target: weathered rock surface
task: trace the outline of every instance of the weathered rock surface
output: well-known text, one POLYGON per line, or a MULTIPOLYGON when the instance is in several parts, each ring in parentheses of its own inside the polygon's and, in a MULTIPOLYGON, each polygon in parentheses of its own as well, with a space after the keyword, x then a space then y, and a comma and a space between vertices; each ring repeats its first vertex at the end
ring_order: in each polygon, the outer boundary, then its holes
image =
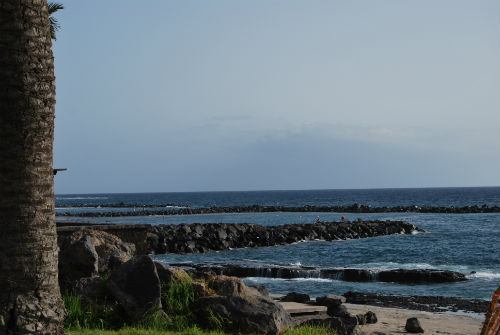
POLYGON ((478 299, 467 299, 450 297, 436 296, 411 296, 385 295, 370 293, 353 292, 349 291, 344 294, 348 303, 398 308, 426 311, 430 312, 463 311, 478 313, 484 313, 487 309, 489 305, 489 301, 478 299))
POLYGON ((169 284, 173 282, 187 281, 191 281, 189 276, 186 271, 180 268, 172 267, 167 267, 162 264, 163 263, 155 262, 154 263, 160 282, 162 283, 169 284))
POLYGON ((279 305, 267 298, 260 296, 255 296, 250 299, 235 295, 227 296, 213 296, 203 297, 197 300, 195 306, 195 312, 199 319, 207 322, 212 314, 230 321, 230 324, 224 323, 224 329, 226 332, 239 331, 243 333, 256 334, 277 334, 292 326, 296 325, 294 319, 279 305))
POLYGON ((73 234, 63 241, 64 242, 60 245, 59 258, 59 280, 62 287, 67 287, 71 283, 83 277, 92 277, 98 275, 98 255, 95 248, 93 236, 81 233, 79 234, 73 234))
POLYGON ((233 224, 229 223, 221 223, 166 225, 151 226, 148 236, 148 243, 150 252, 159 254, 168 253, 200 253, 217 250, 227 250, 231 248, 254 247, 281 245, 302 241, 317 240, 331 241, 336 240, 354 239, 395 234, 410 234, 424 231, 413 225, 402 221, 360 221, 356 222, 323 222, 311 224, 293 224, 274 226, 264 226, 248 223, 233 224))
POLYGON ((423 333, 424 331, 420 324, 419 320, 416 318, 410 318, 406 320, 405 330, 408 331, 410 333, 423 333))
POLYGON ((310 296, 307 294, 294 292, 290 292, 282 298, 281 297, 281 301, 286 302, 309 303, 311 301, 310 296))
POLYGON ((324 296, 318 297, 316 299, 316 305, 324 306, 335 305, 341 305, 341 304, 346 302, 346 298, 342 296, 332 295, 326 295, 328 296, 324 296))
POLYGON ((411 284, 424 283, 442 283, 464 281, 468 280, 464 274, 457 272, 445 270, 423 269, 398 269, 394 270, 379 271, 378 275, 378 280, 384 282, 411 283, 411 284))
POLYGON ((233 277, 221 275, 215 277, 210 280, 208 284, 210 288, 214 290, 218 295, 224 296, 228 296, 232 295, 241 296, 245 294, 247 288, 246 287, 242 280, 236 277, 233 277))
POLYGON ((134 319, 138 318, 150 310, 161 307, 161 303, 160 299, 161 293, 160 280, 155 265, 150 257, 146 255, 135 257, 123 264, 118 269, 114 270, 106 284, 109 291, 120 303, 130 317, 134 319))
POLYGON ((88 229, 82 229, 74 232, 70 235, 59 240, 59 269, 60 281, 63 287, 83 277, 90 277, 106 273, 118 267, 122 264, 130 259, 135 254, 135 245, 124 242, 116 236, 105 232, 88 229))

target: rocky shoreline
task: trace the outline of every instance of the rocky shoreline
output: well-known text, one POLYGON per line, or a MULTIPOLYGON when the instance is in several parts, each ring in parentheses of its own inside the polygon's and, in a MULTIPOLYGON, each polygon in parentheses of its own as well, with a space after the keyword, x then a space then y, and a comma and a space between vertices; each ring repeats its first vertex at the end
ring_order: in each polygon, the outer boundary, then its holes
POLYGON ((311 224, 293 224, 274 226, 265 226, 248 223, 223 223, 164 225, 151 226, 147 235, 148 252, 156 254, 177 253, 200 253, 238 248, 253 247, 263 247, 289 244, 304 241, 322 240, 326 241, 355 239, 396 234, 412 234, 425 231, 413 225, 402 221, 365 221, 359 220, 355 222, 322 222, 311 224))
MULTIPOLYGON (((188 287, 188 314, 192 323, 203 327, 210 327, 214 315, 220 320, 227 320, 217 326, 227 332, 249 334, 278 334, 291 327, 305 323, 328 327, 340 334, 357 334, 364 327, 373 327, 379 323, 373 309, 379 308, 374 306, 393 307, 422 311, 442 312, 459 311, 483 313, 489 304, 486 300, 444 297, 400 296, 348 292, 341 296, 330 295, 312 299, 306 294, 292 292, 277 299, 263 286, 249 287, 239 278, 218 273, 217 269, 192 266, 191 271, 154 262, 148 255, 136 256, 137 251, 134 244, 125 242, 110 232, 81 228, 60 236, 59 243, 59 278, 62 289, 78 296, 81 301, 95 311, 107 311, 106 322, 111 322, 119 327, 139 321, 145 317, 159 318, 166 322, 173 321, 170 317, 184 311, 172 310, 165 295, 188 287), (352 307, 364 305, 372 306, 364 311, 352 307)), ((399 222, 366 222, 351 224, 363 226, 375 225, 381 230, 390 231, 397 228, 418 229, 414 226, 399 222)), ((396 270, 397 276, 422 278, 422 270, 405 270, 403 276, 400 270, 396 270)), ((405 319, 401 317, 392 321, 392 324, 403 323, 405 319)), ((449 271, 438 271, 447 278, 449 271)), ((405 318, 414 318, 410 311, 405 318)), ((382 329, 388 322, 380 322, 382 329)), ((397 310, 392 310, 391 315, 398 314, 397 310)), ((348 224, 330 223, 331 226, 348 224)), ((387 313, 381 313, 384 321, 387 313)), ((302 270, 312 269, 302 266, 302 270)))
POLYGON ((253 265, 248 263, 244 265, 224 263, 194 264, 172 263, 168 266, 181 267, 198 271, 211 271, 218 275, 222 275, 240 277, 262 277, 287 279, 298 278, 321 278, 355 282, 390 282, 404 284, 419 284, 442 283, 449 283, 469 280, 463 273, 447 270, 425 269, 394 269, 390 270, 372 269, 338 268, 324 268, 301 266, 289 266, 277 264, 265 264, 253 265))
POLYGON ((487 310, 490 303, 489 301, 480 299, 471 299, 450 297, 438 296, 418 296, 410 295, 406 296, 400 295, 385 295, 374 293, 365 293, 349 291, 343 294, 347 303, 395 308, 399 308, 431 312, 467 312, 484 314, 487 310))
MULTIPOLYGON (((182 207, 175 205, 144 205, 112 204, 96 206, 66 206, 80 208, 86 207, 97 208, 134 208, 134 211, 112 211, 90 212, 73 213, 65 212, 56 213, 57 216, 86 217, 118 217, 127 216, 174 215, 211 214, 234 213, 259 213, 282 212, 316 212, 325 213, 329 212, 334 213, 403 213, 407 212, 422 213, 436 213, 455 214, 478 213, 500 213, 500 206, 489 206, 485 204, 481 206, 476 205, 459 207, 425 206, 410 205, 412 206, 373 207, 356 203, 349 206, 308 206, 310 205, 292 207, 290 206, 263 206, 259 205, 245 206, 218 206, 203 208, 193 208, 189 207, 160 210, 153 210, 145 208, 176 207, 182 207)), ((57 206, 60 208, 65 208, 65 206, 57 206)))

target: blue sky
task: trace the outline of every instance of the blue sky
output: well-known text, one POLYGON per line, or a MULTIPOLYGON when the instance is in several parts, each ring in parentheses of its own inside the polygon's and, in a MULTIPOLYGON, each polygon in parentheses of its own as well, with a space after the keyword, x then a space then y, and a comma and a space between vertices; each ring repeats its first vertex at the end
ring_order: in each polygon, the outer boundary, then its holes
POLYGON ((499 1, 422 0, 334 1, 259 0, 255 1, 75 1, 61 1, 66 8, 56 15, 62 27, 54 44, 57 91, 54 167, 69 169, 55 177, 56 193, 145 192, 291 189, 364 188, 499 185, 500 158, 499 75, 499 1))

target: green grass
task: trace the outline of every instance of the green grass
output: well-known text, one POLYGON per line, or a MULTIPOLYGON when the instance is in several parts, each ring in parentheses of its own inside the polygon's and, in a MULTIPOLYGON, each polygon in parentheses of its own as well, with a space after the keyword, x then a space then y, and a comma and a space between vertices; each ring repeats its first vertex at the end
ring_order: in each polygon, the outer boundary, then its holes
MULTIPOLYGON (((82 335, 185 335, 225 335, 222 329, 231 330, 231 322, 218 317, 211 313, 203 326, 212 330, 201 330, 192 311, 192 305, 195 299, 195 294, 191 282, 187 280, 178 281, 162 288, 162 310, 156 310, 148 312, 141 320, 137 320, 131 324, 127 324, 127 319, 117 304, 100 304, 99 306, 82 303, 81 297, 70 293, 64 293, 63 298, 67 312, 64 324, 67 334, 82 335)), ((282 335, 331 335, 335 334, 332 330, 322 327, 305 325, 285 331, 282 335)))
MULTIPOLYGON (((192 327, 179 331, 171 331, 151 330, 135 328, 125 328, 117 331, 103 330, 89 329, 71 330, 67 331, 67 334, 72 335, 228 335, 220 331, 203 331, 196 327, 192 327)), ((322 327, 303 325, 286 331, 282 335, 335 335, 336 333, 330 329, 322 327)))
POLYGON ((149 329, 129 328, 124 328, 116 331, 108 330, 90 329, 70 330, 66 330, 66 333, 70 335, 226 335, 219 331, 203 331, 196 327, 192 327, 179 331, 153 330, 149 329))
POLYGON ((63 294, 63 300, 67 311, 67 315, 64 321, 64 328, 69 329, 115 329, 120 327, 116 325, 116 306, 103 305, 99 307, 81 303, 81 297, 70 293, 63 294))

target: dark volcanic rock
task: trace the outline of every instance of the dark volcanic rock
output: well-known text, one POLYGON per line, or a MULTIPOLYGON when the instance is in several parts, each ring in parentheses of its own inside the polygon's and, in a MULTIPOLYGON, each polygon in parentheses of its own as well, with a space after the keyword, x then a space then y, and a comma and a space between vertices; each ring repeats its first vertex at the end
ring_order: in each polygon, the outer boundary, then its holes
POLYGON ((95 249, 93 237, 88 235, 84 235, 78 232, 78 234, 72 234, 61 243, 59 254, 59 280, 62 287, 67 288, 69 284, 83 277, 92 277, 98 275, 98 255, 95 249))
POLYGON ((420 324, 420 323, 417 318, 410 318, 406 320, 405 330, 408 331, 410 333, 423 333, 424 331, 420 324))
POLYGON ((161 295, 160 282, 154 263, 150 257, 146 255, 135 257, 123 264, 117 269, 113 271, 106 285, 111 294, 118 300, 124 309, 131 318, 136 319, 140 317, 145 313, 152 309, 161 307, 160 296, 161 295))
MULTIPOLYGON (((321 268, 306 266, 299 266, 286 264, 270 263, 241 263, 235 262, 230 264, 224 263, 215 263, 189 264, 189 266, 199 271, 211 271, 217 274, 240 277, 260 277, 283 278, 287 279, 292 278, 310 278, 312 277, 361 282, 372 281, 396 282, 404 284, 428 284, 461 281, 468 279, 463 273, 444 270, 424 269, 409 269, 387 270, 382 271, 377 269, 355 269, 333 268, 321 268)), ((186 266, 186 264, 175 263, 170 266, 186 266)))
POLYGON ((461 311, 479 313, 483 313, 488 309, 489 303, 488 301, 479 299, 467 299, 450 297, 436 296, 410 296, 388 295, 384 295, 369 293, 362 293, 349 291, 344 294, 348 303, 389 307, 426 311, 430 312, 461 311))
POLYGON ((288 313, 279 305, 270 299, 259 296, 254 296, 250 299, 246 299, 242 297, 233 295, 227 296, 213 296, 203 297, 197 300, 195 304, 195 313, 199 320, 207 322, 212 314, 230 321, 231 323, 224 323, 224 330, 227 332, 235 331, 252 334, 277 334, 283 331, 287 328, 295 325, 296 323, 288 313))
POLYGON ((100 274, 104 274, 118 267, 123 263, 129 260, 135 254, 135 247, 133 244, 124 242, 116 236, 103 231, 87 229, 82 229, 74 232, 70 235, 63 238, 59 241, 59 267, 60 281, 64 287, 69 283, 84 277, 91 277, 100 274))
MULTIPOLYGON (((160 225, 150 227, 148 234, 148 243, 151 253, 201 253, 216 250, 227 250, 231 248, 254 247, 281 245, 302 241, 315 240, 319 239, 328 241, 381 236, 393 234, 411 234, 415 232, 423 231, 415 226, 401 221, 361 221, 357 222, 323 222, 311 224, 292 224, 277 226, 263 226, 247 223, 234 224, 226 223, 217 224, 213 223, 202 224, 160 225)), ((293 269, 288 273, 283 272, 282 276, 293 278, 297 275, 293 269)), ((233 273, 230 275, 245 276, 245 273, 233 273)), ((368 275, 360 272, 357 276, 368 275)))
POLYGON ((367 324, 372 324, 377 323, 378 320, 376 314, 374 312, 370 311, 366 312, 364 316, 365 316, 365 320, 367 324))
POLYGON ((324 306, 328 306, 333 305, 333 306, 340 305, 346 302, 346 298, 342 296, 332 295, 328 295, 326 296, 317 297, 316 300, 316 305, 324 306))
POLYGON ((281 298, 281 301, 285 302, 289 302, 306 303, 310 302, 310 298, 309 295, 301 293, 293 292, 288 293, 288 294, 281 298))
POLYGON ((410 284, 419 283, 442 283, 451 282, 466 281, 467 279, 464 274, 452 271, 444 270, 422 269, 398 269, 392 270, 382 271, 378 273, 378 280, 384 282, 412 283, 410 284))
MULTIPOLYGON (((312 206, 308 205, 304 206, 262 206, 258 205, 221 207, 215 206, 207 208, 182 208, 167 210, 157 210, 145 209, 152 207, 163 207, 156 205, 148 205, 104 204, 100 207, 131 207, 142 207, 142 210, 137 211, 103 212, 96 212, 72 213, 68 212, 55 214, 59 216, 103 217, 120 216, 170 215, 212 214, 217 213, 241 213, 284 212, 331 212, 354 213, 370 213, 405 212, 428 213, 496 213, 500 212, 500 206, 489 206, 485 204, 480 207, 476 205, 460 207, 422 206, 417 206, 413 205, 407 206, 381 207, 372 207, 356 203, 350 206, 312 206)), ((73 207, 80 207, 77 205, 70 205, 73 207)))
POLYGON ((343 305, 328 305, 327 308, 327 313, 329 316, 340 317, 351 317, 352 315, 348 312, 346 307, 343 305))

